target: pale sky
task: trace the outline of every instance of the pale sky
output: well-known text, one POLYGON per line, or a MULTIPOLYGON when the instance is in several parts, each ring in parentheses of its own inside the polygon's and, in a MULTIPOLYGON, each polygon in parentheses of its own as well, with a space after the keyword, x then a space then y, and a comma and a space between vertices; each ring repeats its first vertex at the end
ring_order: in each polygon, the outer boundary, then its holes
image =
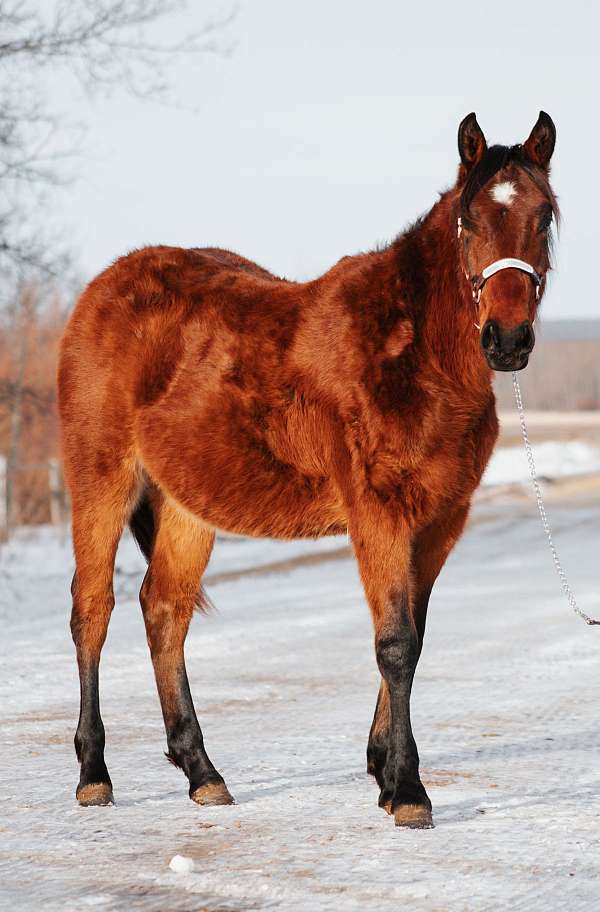
MULTIPOLYGON (((599 316, 594 269, 599 257, 597 150, 600 146, 597 108, 600 69, 597 46, 600 16, 593 2, 431 3, 404 4, 393 0, 301 0, 240 0, 240 12, 229 34, 238 42, 232 57, 175 62, 173 75, 182 101, 197 111, 171 109, 121 97, 107 101, 71 100, 71 110, 93 123, 87 138, 88 157, 81 168, 81 179, 60 198, 60 208, 88 280, 119 254, 148 243, 229 247, 290 278, 307 279, 327 269, 342 255, 363 250, 390 239, 435 202, 438 193, 454 182, 458 160, 455 135, 462 116, 475 109, 489 143, 524 141, 543 107, 554 118, 558 133, 552 178, 563 212, 563 226, 557 248, 557 268, 543 307, 546 317, 599 316)), ((188 20, 199 25, 216 6, 191 2, 188 20)))

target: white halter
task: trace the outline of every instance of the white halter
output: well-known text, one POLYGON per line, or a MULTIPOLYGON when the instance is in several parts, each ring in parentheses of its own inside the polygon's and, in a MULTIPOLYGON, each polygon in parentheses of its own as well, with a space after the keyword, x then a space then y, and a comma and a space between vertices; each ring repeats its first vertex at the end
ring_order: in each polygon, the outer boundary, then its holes
POLYGON ((541 278, 535 269, 529 264, 521 259, 509 257, 497 260, 492 263, 482 270, 482 278, 486 281, 493 275, 498 272, 508 268, 516 268, 529 274, 533 277, 536 288, 536 297, 539 298, 541 278))

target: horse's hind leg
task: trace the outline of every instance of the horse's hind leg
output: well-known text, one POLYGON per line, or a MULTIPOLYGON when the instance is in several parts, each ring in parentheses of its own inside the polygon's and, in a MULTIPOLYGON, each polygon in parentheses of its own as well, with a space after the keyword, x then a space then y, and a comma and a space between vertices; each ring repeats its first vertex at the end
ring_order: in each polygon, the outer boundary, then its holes
POLYGON ((137 492, 137 474, 133 461, 126 461, 107 478, 95 480, 84 489, 78 484, 72 484, 73 543, 76 561, 76 569, 72 585, 73 602, 71 620, 71 630, 77 653, 80 682, 80 714, 75 739, 75 747, 80 766, 80 779, 76 794, 81 805, 104 805, 113 802, 111 782, 104 759, 105 734, 99 706, 99 661, 114 603, 113 586, 114 560, 119 539, 137 492))
POLYGON ((214 532, 167 500, 155 489, 152 498, 155 533, 149 566, 140 595, 146 629, 167 735, 168 759, 183 770, 189 781, 189 796, 198 804, 232 804, 233 800, 226 787, 223 779, 211 762, 204 748, 203 737, 196 715, 190 691, 184 659, 184 644, 190 621, 201 592, 201 578, 212 551, 214 532))

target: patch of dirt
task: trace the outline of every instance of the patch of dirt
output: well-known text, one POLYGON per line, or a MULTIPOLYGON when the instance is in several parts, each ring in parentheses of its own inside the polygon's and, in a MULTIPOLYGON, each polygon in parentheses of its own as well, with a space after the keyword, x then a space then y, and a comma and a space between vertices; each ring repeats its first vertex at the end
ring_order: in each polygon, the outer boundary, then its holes
POLYGON ((462 771, 442 769, 433 769, 421 768, 421 778, 428 784, 441 787, 451 785, 462 779, 472 779, 474 774, 462 771))
POLYGON ((299 555, 295 557, 231 571, 226 571, 212 574, 208 573, 203 578, 203 582, 207 585, 217 585, 221 583, 233 581, 244 578, 262 576, 271 574, 286 573, 305 566, 315 566, 329 562, 353 557, 351 546, 343 546, 329 551, 312 554, 299 555))

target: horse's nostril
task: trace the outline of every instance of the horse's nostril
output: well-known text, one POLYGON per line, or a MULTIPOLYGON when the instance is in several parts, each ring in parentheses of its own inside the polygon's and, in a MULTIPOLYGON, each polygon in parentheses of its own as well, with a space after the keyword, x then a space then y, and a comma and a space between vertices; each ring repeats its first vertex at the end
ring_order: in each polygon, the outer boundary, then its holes
POLYGON ((535 342, 535 335, 531 325, 528 321, 523 324, 522 330, 521 345, 523 350, 529 352, 533 349, 535 342))
POLYGON ((492 353, 498 350, 499 346, 499 340, 497 326, 494 321, 488 321, 484 327, 481 334, 481 345, 483 349, 489 353, 492 353))

